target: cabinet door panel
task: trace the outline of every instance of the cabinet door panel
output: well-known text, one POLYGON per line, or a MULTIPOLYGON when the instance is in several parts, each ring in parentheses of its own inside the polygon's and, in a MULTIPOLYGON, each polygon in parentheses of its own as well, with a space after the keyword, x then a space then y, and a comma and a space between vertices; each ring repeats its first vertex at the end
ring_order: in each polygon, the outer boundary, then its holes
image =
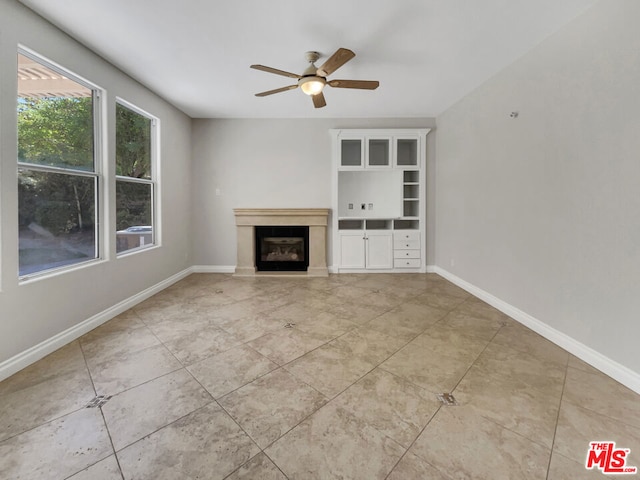
POLYGON ((391 163, 390 138, 369 138, 367 141, 367 167, 390 167, 391 163))
POLYGON ((393 245, 391 233, 377 234, 373 234, 367 231, 366 250, 366 264, 368 269, 388 269, 393 268, 393 245))
POLYGON ((395 165, 399 167, 412 167, 419 166, 419 156, 420 142, 418 137, 412 137, 402 138, 400 137, 395 139, 394 147, 395 145, 395 165))
POLYGON ((361 138, 347 138, 340 141, 340 167, 347 168, 362 168, 364 156, 363 139, 361 138))
POLYGON ((363 231, 358 233, 340 233, 340 267, 345 268, 365 268, 365 243, 363 231))

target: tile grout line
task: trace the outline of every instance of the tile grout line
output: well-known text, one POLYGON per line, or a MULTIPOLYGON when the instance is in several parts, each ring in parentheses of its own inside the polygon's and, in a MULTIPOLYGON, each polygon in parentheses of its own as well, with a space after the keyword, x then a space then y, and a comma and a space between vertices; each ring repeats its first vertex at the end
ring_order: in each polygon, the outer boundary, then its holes
MULTIPOLYGON (((280 471, 280 467, 272 460, 256 442, 242 427, 235 419, 213 396, 195 377, 189 370, 187 365, 184 365, 180 360, 176 358, 176 359, 196 382, 212 397, 212 402, 206 405, 208 405, 213 402, 215 402, 225 413, 240 429, 248 438, 250 438, 253 443, 256 444, 262 453, 269 458, 280 471)), ((324 397, 327 398, 325 395, 320 392, 310 385, 294 376, 292 373, 285 369, 284 370, 284 365, 280 365, 278 363, 274 362, 266 357, 256 350, 250 345, 247 344, 252 341, 256 339, 253 339, 241 344, 239 344, 250 348, 257 353, 262 356, 276 365, 278 365, 278 367, 260 376, 248 383, 237 388, 231 392, 226 393, 226 394, 219 398, 221 399, 230 394, 234 391, 236 391, 245 386, 255 381, 259 378, 263 377, 270 373, 272 373, 276 371, 281 369, 285 372, 292 376, 302 383, 306 385, 310 388, 317 392, 324 397)), ((328 398, 327 402, 317 409, 312 412, 290 429, 285 432, 281 435, 273 442, 267 446, 267 448, 285 435, 290 431, 308 418, 315 413, 321 408, 326 405, 332 400, 328 398)), ((159 337, 148 327, 151 332, 158 340, 160 343, 164 345, 167 350, 168 350, 173 354, 159 337)), ((331 342, 337 338, 341 337, 339 336, 319 346, 312 350, 312 351, 317 349, 331 342)), ((310 352, 306 352, 305 354, 298 357, 290 362, 289 361, 286 365, 294 361, 298 358, 300 358, 310 352)), ((202 360, 207 360, 205 359, 215 356, 216 354, 209 356, 202 360)), ((151 434, 155 433, 161 429, 159 429, 145 436, 151 435, 151 434)), ((296 302, 292 302, 284 305, 283 306, 294 304, 296 302)), ((160 428, 163 428, 175 422, 171 422, 171 423, 166 425, 160 428)), ((126 446, 122 449, 126 448, 134 443, 137 443, 137 441, 131 444, 126 446)), ((224 351, 222 352, 218 352, 218 355, 219 354, 224 353, 224 351)), ((251 315, 248 316, 243 318, 249 318, 251 315)), ((226 333, 230 334, 232 333, 227 332, 223 329, 226 333)), ((277 310, 277 308, 281 308, 280 306, 273 310, 277 310)), ((248 459, 246 463, 252 459, 248 459)), ((191 411, 189 414, 185 415, 186 416, 192 413, 191 411)), ((268 332, 267 334, 270 333, 274 333, 272 332, 268 332)), ((177 421, 181 419, 178 419, 174 421, 177 421)), ((196 409, 195 411, 199 410, 200 409, 196 409)), ((239 469, 242 465, 238 467, 239 469)), ((199 362, 195 362, 193 363, 197 363, 199 362)), ((229 473, 232 474, 233 472, 229 473)), ((183 417, 180 418, 184 418, 184 416, 183 417)), ((240 302, 235 302, 238 303, 240 302)))
MULTIPOLYGON (((215 397, 195 376, 188 368, 200 362, 196 362, 187 367, 184 367, 185 369, 202 388, 210 394, 215 401, 217 401, 253 382, 273 372, 282 368, 283 367, 277 364, 277 363, 270 360, 259 352, 258 352, 250 346, 246 344, 238 345, 240 346, 244 346, 253 350, 257 354, 264 358, 275 365, 277 367, 262 374, 261 374, 250 381, 237 387, 230 391, 225 393, 219 397, 215 397)), ((206 357, 211 359, 213 357, 206 357)))
MULTIPOLYGON (((102 409, 102 406, 99 407, 100 412, 109 440, 113 454, 115 460, 122 480, 124 480, 124 476, 122 468, 118 457, 116 452, 111 433, 102 409)), ((81 342, 78 338, 78 344, 82 354, 86 369, 90 379, 94 393, 97 397, 97 390, 95 386, 94 380, 90 370, 84 349, 81 342)))
MULTIPOLYGON (((265 450, 271 446, 305 421, 320 410, 328 405, 356 383, 369 374, 374 370, 380 366, 385 361, 396 353, 410 342, 405 343, 380 362, 373 365, 373 367, 342 390, 332 397, 328 397, 323 393, 318 390, 314 387, 285 368, 284 367, 290 364, 312 352, 324 346, 328 345, 349 333, 350 332, 358 328, 362 328, 366 324, 362 325, 359 325, 353 329, 348 331, 329 341, 290 361, 269 372, 268 372, 261 376, 262 377, 268 374, 281 369, 282 370, 293 377, 298 381, 307 386, 321 395, 328 400, 325 403, 317 409, 311 412, 299 421, 299 422, 283 433, 275 440, 265 447, 265 449, 261 449, 262 453, 266 455, 279 470, 281 470, 279 466, 266 454, 265 450)), ((387 312, 392 310, 397 307, 391 307, 391 308, 379 314, 378 316, 382 315, 387 312)), ((242 386, 233 391, 236 391, 258 379, 254 379, 253 381, 246 384, 242 386)), ((220 405, 227 414, 232 418, 233 418, 225 408, 220 405)), ((228 395, 233 392, 230 392, 219 398, 222 398, 228 395)), ((350 416, 355 417, 354 415, 349 412, 347 412, 350 416)), ((376 315, 372 320, 378 317, 376 315)), ((246 345, 250 348, 253 348, 249 345, 246 345)), ((249 435, 250 439, 252 437, 249 435)), ((245 432, 247 435, 249 434, 245 432)), ((255 442, 255 440, 251 439, 255 442)))
MULTIPOLYGON (((385 479, 389 477, 393 471, 406 455, 440 411, 443 408, 441 404, 426 424, 421 430, 410 445, 405 452, 390 471, 385 479)), ((469 371, 488 347, 492 340, 503 327, 501 326, 494 334, 491 340, 489 340, 483 349, 461 377, 454 387, 450 390, 453 392, 468 373, 469 371)), ((418 457, 436 469, 440 473, 450 478, 449 476, 445 474, 438 468, 422 457, 418 457)), ((450 313, 458 307, 455 307, 447 313, 444 317, 434 324, 440 323, 450 313)), ((426 391, 423 387, 420 387, 409 381, 409 383, 426 391)))
MULTIPOLYGON (((43 422, 26 429, 15 434, 0 440, 0 444, 1 444, 20 435, 21 435, 58 420, 80 411, 86 408, 86 405, 81 406, 68 412, 52 418, 43 422)), ((79 342, 79 347, 83 356, 83 362, 87 371, 88 376, 93 388, 95 397, 96 392, 90 372, 86 363, 86 359, 84 357, 84 353, 82 350, 80 343, 79 342)), ((30 388, 29 386, 24 388, 30 388)))
MULTIPOLYGON (((267 448, 274 444, 279 440, 285 436, 291 431, 297 427, 321 409, 327 406, 332 402, 333 402, 342 394, 347 390, 378 368, 380 368, 385 371, 381 366, 384 362, 390 358, 412 341, 411 340, 401 346, 390 354, 384 359, 378 363, 373 365, 373 367, 342 390, 332 397, 328 399, 328 401, 320 407, 308 415, 295 425, 285 432, 273 442, 266 447, 267 448)), ((284 369, 284 365, 279 367, 288 373, 295 377, 299 381, 307 385, 319 393, 327 398, 324 394, 313 387, 303 380, 299 378, 292 373, 285 369, 284 369)), ((396 440, 392 439, 382 432, 379 431, 376 427, 371 426, 382 435, 390 439, 396 443, 401 446, 396 440)), ((359 418, 354 414, 345 410, 348 415, 354 418, 359 418)), ((263 452, 279 469, 279 466, 263 451, 263 452)), ((334 341, 343 336, 349 332, 344 332, 346 333, 334 339, 334 341)), ((439 406, 438 409, 431 418, 433 418, 440 408, 439 406)), ((297 357, 300 358, 304 357, 307 354, 297 357)), ((404 457, 404 453, 398 461, 404 457)), ((295 359, 288 363, 293 362, 298 359, 295 359)), ((328 342, 324 345, 327 345, 332 342, 328 342)), ((417 438, 417 436, 412 443, 413 444, 417 438)), ((397 465, 397 462, 391 470, 397 465)), ((394 310, 391 308, 389 311, 394 310)), ((387 312, 379 314, 381 315, 387 312)), ((317 347, 315 350, 321 347, 317 347)), ((405 453, 408 451, 408 447, 405 453)), ((361 327, 365 325, 360 325, 361 327)), ((410 381, 409 383, 413 385, 410 381)))
MULTIPOLYGON (((211 398, 212 400, 204 405, 182 416, 167 424, 162 426, 138 439, 124 446, 120 449, 116 451, 107 422, 101 407, 100 409, 115 457, 117 463, 123 480, 124 477, 117 453, 137 443, 147 437, 193 413, 211 404, 216 401, 211 394, 198 382, 198 383, 211 398)), ((183 364, 164 343, 146 323, 141 319, 144 325, 158 341, 180 365, 180 367, 153 378, 136 385, 130 387, 113 395, 113 397, 132 390, 136 388, 172 374, 181 370, 186 371, 193 379, 193 376, 183 364)), ((89 370, 84 350, 82 350, 83 356, 88 370, 89 370)), ((93 382, 93 378, 91 377, 92 384, 94 387, 94 391, 97 396, 97 391, 93 382)))
MULTIPOLYGON (((118 450, 115 449, 110 433, 109 436, 116 459, 118 462, 118 466, 120 466, 117 454, 118 453, 165 428, 194 413, 212 404, 213 403, 218 403, 208 390, 202 386, 198 380, 192 375, 186 367, 182 366, 183 367, 171 371, 132 387, 117 393, 113 397, 129 391, 136 388, 172 374, 181 370, 183 370, 189 374, 211 398, 211 400, 205 404, 185 414, 166 424, 159 427, 151 432, 147 433, 142 437, 127 444, 118 450)), ((100 408, 108 433, 109 429, 101 406, 100 408)))
MULTIPOLYGON (((385 480, 389 477, 408 453, 416 442, 424 432, 443 407, 443 405, 440 405, 429 419, 425 425, 406 449, 402 456, 401 456, 388 473, 385 478, 385 480)), ((433 465, 428 461, 421 457, 418 457, 436 469, 439 473, 443 473, 437 467, 433 465)))
POLYGON ((280 466, 275 462, 273 458, 270 457, 267 453, 263 451, 262 453, 264 454, 266 458, 268 458, 271 462, 282 474, 285 478, 285 480, 289 480, 289 476, 287 476, 280 466))
MULTIPOLYGON (((636 430, 640 430, 640 424, 636 425, 630 423, 597 410, 595 410, 586 406, 574 403, 569 400, 563 400, 568 403, 577 407, 606 418, 610 420, 624 425, 636 430)), ((594 376, 603 376, 608 379, 613 380, 612 378, 601 372, 591 372, 579 369, 570 365, 567 365, 567 377, 570 370, 575 370, 580 372, 586 374, 594 376)), ((625 386, 620 384, 617 381, 615 382, 625 388, 625 386)), ((569 355, 569 360, 571 358, 569 355)))
POLYGON ((201 406, 190 412, 185 414, 178 418, 164 425, 136 440, 135 440, 119 449, 120 450, 115 450, 116 458, 118 453, 144 440, 154 434, 167 427, 172 425, 190 415, 196 412, 205 408, 213 403, 218 403, 213 400, 201 406))
MULTIPOLYGON (((523 434, 503 425, 497 421, 491 418, 489 418, 481 414, 479 414, 482 418, 494 424, 499 427, 516 435, 532 443, 540 446, 544 448, 550 448, 545 445, 539 442, 528 437, 523 434)), ((480 357, 486 350, 493 341, 498 334, 502 328, 509 328, 506 326, 501 326, 476 359, 457 383, 452 392, 456 389, 472 368, 480 357)), ((565 381, 566 379, 566 370, 565 372, 565 381)), ((563 384, 563 392, 564 390, 564 382, 563 384)), ((559 416, 559 409, 558 414, 559 416)), ((562 399, 562 393, 561 396, 562 399)))
MULTIPOLYGON (((226 415, 235 423, 238 427, 256 446, 259 449, 260 453, 265 453, 264 450, 257 442, 239 423, 217 400, 213 400, 224 413, 226 415)), ((240 468, 247 463, 253 458, 260 454, 258 453, 249 459, 237 468, 232 471, 229 475, 230 475, 234 472, 239 468, 240 468)), ((272 445, 270 444, 266 448, 272 445)), ((276 442, 274 441, 272 444, 276 442)))
POLYGON ((557 434, 558 424, 562 407, 563 402, 564 392, 565 391, 568 374, 570 355, 567 355, 567 358, 565 366, 565 373, 564 377, 562 390, 558 404, 558 410, 556 418, 553 437, 550 450, 549 461, 547 467, 547 471, 546 480, 549 480, 549 475, 555 444, 557 434))
POLYGON ((117 455, 113 441, 110 430, 107 424, 106 419, 102 410, 102 407, 99 407, 102 418, 109 437, 109 439, 113 453, 114 458, 118 467, 121 478, 124 480, 124 475, 123 471, 118 455, 117 455))
MULTIPOLYGON (((428 393, 432 393, 420 386, 407 379, 385 369, 382 365, 383 363, 415 340, 419 336, 423 334, 429 329, 443 321, 457 306, 448 310, 444 309, 442 310, 447 312, 439 319, 435 322, 427 327, 421 332, 382 362, 376 367, 387 373, 405 381, 409 384, 420 390, 428 393)), ((443 405, 440 405, 429 419, 425 425, 416 436, 403 454, 393 466, 385 477, 385 480, 392 474, 395 469, 409 452, 409 451, 431 422, 439 412, 443 405)), ((415 296, 414 299, 423 294, 423 293, 415 296)), ((441 471, 432 465, 438 472, 441 471)))
POLYGON ((479 353, 471 364, 460 378, 453 388, 450 390, 452 394, 468 374, 471 369, 475 366, 479 359, 487 349, 501 330, 506 327, 502 324, 487 343, 480 353, 479 353))

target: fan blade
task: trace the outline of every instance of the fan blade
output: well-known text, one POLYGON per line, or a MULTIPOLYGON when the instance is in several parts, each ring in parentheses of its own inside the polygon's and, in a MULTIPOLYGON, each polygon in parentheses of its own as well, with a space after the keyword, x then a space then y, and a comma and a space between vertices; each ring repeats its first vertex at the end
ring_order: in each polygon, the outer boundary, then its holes
POLYGON ((348 49, 343 48, 339 48, 322 66, 317 69, 317 75, 324 76, 326 77, 332 73, 350 60, 355 57, 355 53, 348 49))
POLYGON ((250 68, 251 68, 263 71, 268 73, 272 73, 292 78, 298 79, 302 77, 300 75, 269 67, 261 65, 251 65, 250 68))
POLYGON ((379 85, 379 81, 353 80, 332 80, 327 82, 328 85, 335 88, 348 88, 359 89, 372 90, 376 89, 379 85))
POLYGON ((312 96, 313 103, 315 108, 321 108, 325 106, 326 106, 326 102, 324 96, 322 92, 312 96))
POLYGON ((294 89, 298 87, 297 83, 296 85, 292 85, 272 90, 259 93, 255 94, 255 96, 260 97, 262 97, 282 92, 294 89))

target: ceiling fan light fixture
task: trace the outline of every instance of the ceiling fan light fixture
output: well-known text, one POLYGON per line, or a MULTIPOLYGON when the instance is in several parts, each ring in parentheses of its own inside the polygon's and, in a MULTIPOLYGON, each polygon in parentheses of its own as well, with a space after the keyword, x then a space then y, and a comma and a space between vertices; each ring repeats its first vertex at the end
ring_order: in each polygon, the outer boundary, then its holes
POLYGON ((313 76, 308 76, 304 77, 299 80, 299 85, 302 91, 306 94, 310 96, 316 95, 323 91, 326 81, 324 77, 317 76, 313 76))
POLYGON ((301 75, 258 64, 251 65, 250 68, 262 71, 296 79, 296 84, 254 94, 258 97, 263 97, 299 88, 307 95, 312 97, 314 108, 322 108, 326 106, 323 90, 326 85, 335 88, 374 90, 379 86, 379 81, 359 80, 335 80, 327 81, 327 77, 355 56, 354 52, 345 48, 339 48, 319 68, 313 63, 320 58, 320 53, 313 51, 307 52, 305 56, 309 64, 301 75))

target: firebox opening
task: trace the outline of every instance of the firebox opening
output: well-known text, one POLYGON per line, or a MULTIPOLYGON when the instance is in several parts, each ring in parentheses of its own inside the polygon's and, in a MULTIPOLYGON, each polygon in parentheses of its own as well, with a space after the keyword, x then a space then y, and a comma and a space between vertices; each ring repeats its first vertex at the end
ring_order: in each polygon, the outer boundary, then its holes
POLYGON ((256 270, 261 271, 307 271, 309 263, 309 226, 255 226, 255 251, 256 270))

